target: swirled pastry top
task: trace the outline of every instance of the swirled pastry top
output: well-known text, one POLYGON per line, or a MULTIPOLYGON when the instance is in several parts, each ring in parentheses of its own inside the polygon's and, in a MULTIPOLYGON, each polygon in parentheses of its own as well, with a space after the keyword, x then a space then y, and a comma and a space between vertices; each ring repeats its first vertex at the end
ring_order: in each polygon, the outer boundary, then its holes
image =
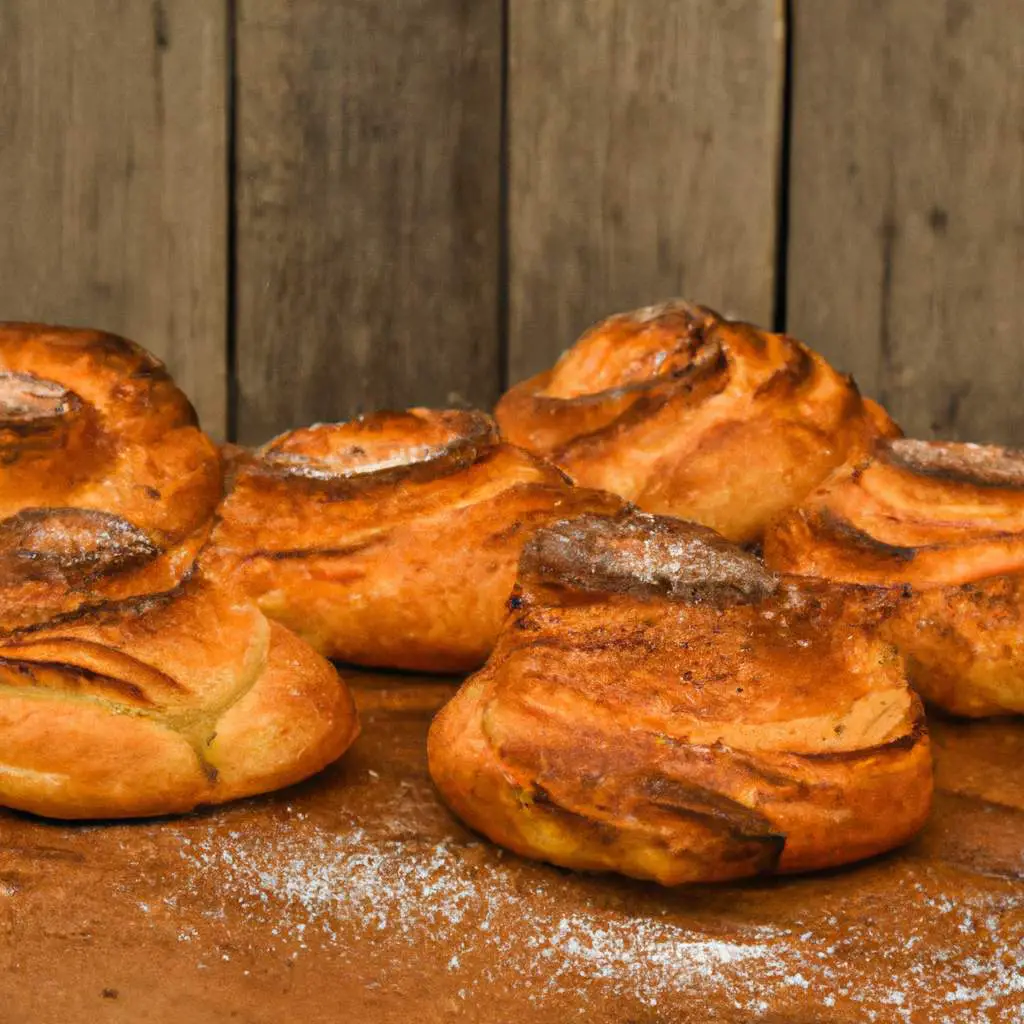
POLYGON ((207 530, 222 487, 220 461, 213 444, 198 428, 192 407, 159 362, 134 343, 102 332, 26 324, 0 324, 0 624, 19 625, 94 601, 168 589, 176 583, 190 565, 207 530))
POLYGON ((519 853, 578 868, 615 870, 668 883, 736 877, 768 870, 802 870, 847 862, 902 843, 923 824, 931 794, 930 762, 920 703, 908 687, 894 651, 864 628, 888 596, 778 576, 710 531, 678 520, 635 514, 616 518, 585 516, 538 531, 524 550, 512 612, 488 665, 469 680, 436 720, 430 735, 430 769, 448 803, 472 826, 519 853))
POLYGON ((836 471, 797 508, 783 514, 770 526, 765 538, 766 558, 788 571, 848 581, 887 584, 909 583, 919 588, 960 584, 1002 574, 1024 572, 1024 452, 994 446, 901 439, 878 442, 871 456, 836 471))
POLYGON ((488 654, 501 623, 522 544, 536 527, 579 511, 616 511, 624 503, 614 496, 574 487, 558 469, 501 440, 493 420, 478 412, 416 410, 377 413, 343 424, 322 424, 284 434, 247 459, 242 457, 203 564, 215 575, 229 577, 245 587, 267 614, 297 631, 328 656, 363 664, 433 671, 459 671, 477 667, 488 654))
POLYGON ((317 771, 344 751, 358 731, 353 701, 332 667, 289 631, 267 620, 253 603, 228 588, 194 576, 170 591, 83 609, 0 636, 0 804, 50 816, 67 818, 120 817, 173 813, 287 785, 317 771))
POLYGON ((732 540, 744 541, 758 537, 770 515, 800 499, 834 468, 878 434, 898 431, 878 405, 862 398, 851 379, 834 371, 823 358, 792 338, 726 319, 704 307, 676 301, 608 318, 589 329, 553 368, 513 387, 500 401, 495 416, 508 439, 553 460, 580 483, 616 492, 649 511, 671 513, 713 526, 732 540))

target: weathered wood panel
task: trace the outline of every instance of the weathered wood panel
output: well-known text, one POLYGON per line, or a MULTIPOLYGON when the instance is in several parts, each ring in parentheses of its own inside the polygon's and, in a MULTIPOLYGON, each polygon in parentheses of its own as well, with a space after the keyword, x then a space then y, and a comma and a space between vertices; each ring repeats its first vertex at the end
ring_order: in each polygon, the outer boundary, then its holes
POLYGON ((856 375, 864 390, 880 398, 910 434, 1024 443, 1024 408, 1019 399, 1024 370, 1024 290, 1019 286, 1024 257, 1024 47, 1020 4, 1012 0, 887 3, 883 0, 846 0, 836 3, 795 0, 795 21, 787 327, 856 375))
POLYGON ((361 0, 240 0, 237 31, 238 139, 237 305, 239 437, 253 442, 299 422, 342 418, 376 407, 470 402, 488 405, 499 391, 498 291, 501 65, 501 5, 463 0, 411 0, 400 4, 361 0))
POLYGON ((679 294, 770 326, 773 312, 776 214, 784 52, 782 5, 773 0, 699 0, 670 4, 633 0, 515 0, 509 6, 509 377, 513 382, 548 365, 593 319, 679 294))
POLYGON ((73 2, 6 0, 0 6, 0 235, 0 318, 41 320, 103 327, 136 339, 165 359, 213 434, 224 434, 226 408, 227 161, 226 156, 227 21, 224 3, 187 0, 77 0, 73 2))

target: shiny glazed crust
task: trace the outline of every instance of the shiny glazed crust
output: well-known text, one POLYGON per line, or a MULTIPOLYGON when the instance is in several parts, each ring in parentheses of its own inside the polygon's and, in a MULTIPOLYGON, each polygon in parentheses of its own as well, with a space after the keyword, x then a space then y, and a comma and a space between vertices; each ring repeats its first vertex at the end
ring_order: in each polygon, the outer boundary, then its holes
POLYGON ((989 446, 903 439, 879 443, 871 456, 838 470, 799 507, 778 516, 765 536, 765 559, 779 570, 843 581, 907 588, 899 611, 882 628, 903 653, 911 682, 928 701, 952 713, 973 716, 1024 712, 1024 452, 989 446))
POLYGON ((905 682, 898 657, 866 627, 891 613, 890 594, 865 588, 836 588, 775 575, 709 530, 675 520, 635 513, 614 518, 586 516, 539 531, 524 551, 510 615, 492 657, 434 720, 428 742, 430 771, 448 805, 472 827, 517 853, 578 869, 615 871, 669 885, 829 867, 875 854, 907 841, 921 828, 929 810, 933 778, 921 704, 905 682))
POLYGON ((76 613, 0 637, 0 804, 56 818, 114 818, 181 813, 196 807, 275 789, 306 778, 339 756, 354 739, 359 729, 351 697, 332 666, 286 629, 267 620, 251 602, 197 577, 162 595, 130 599, 76 613))
POLYGON ((172 813, 286 785, 317 771, 344 750, 358 731, 351 698, 332 667, 294 635, 267 620, 249 599, 192 573, 196 553, 206 538, 222 491, 221 462, 213 445, 196 426, 194 411, 159 363, 133 343, 100 332, 26 325, 0 327, 0 805, 63 818, 121 817, 172 813))
POLYGON ((192 407, 158 361, 130 341, 101 332, 27 324, 0 324, 0 626, 26 625, 94 603, 172 588, 188 570, 207 535, 222 488, 220 459, 211 441, 198 429, 192 407))
POLYGON ((508 440, 554 461, 581 484, 618 493, 648 511, 676 515, 712 526, 732 541, 756 540, 772 515, 802 499, 822 478, 879 434, 894 435, 899 431, 877 404, 862 398, 851 379, 837 373, 818 355, 794 339, 723 318, 705 307, 677 301, 607 318, 587 331, 553 368, 515 386, 499 401, 495 415, 508 440))
POLYGON ((428 671, 462 671, 478 667, 490 652, 501 624, 521 548, 533 529, 562 517, 586 511, 615 511, 624 504, 616 497, 573 487, 559 470, 502 441, 491 419, 478 412, 414 410, 373 414, 345 424, 323 424, 286 433, 238 464, 233 487, 224 504, 203 565, 213 576, 234 580, 256 599, 266 614, 295 630, 326 656, 358 664, 428 671))

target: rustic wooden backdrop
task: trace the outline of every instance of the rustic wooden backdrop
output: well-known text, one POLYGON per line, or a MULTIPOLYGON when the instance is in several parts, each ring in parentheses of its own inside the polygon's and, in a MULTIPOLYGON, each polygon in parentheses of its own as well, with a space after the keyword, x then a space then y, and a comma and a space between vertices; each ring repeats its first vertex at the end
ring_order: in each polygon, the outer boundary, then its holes
POLYGON ((1024 443, 1024 287, 1024 35, 1020 0, 242 0, 0 0, 0 317, 94 324, 133 336, 165 357, 214 433, 253 442, 293 424, 408 403, 490 405, 506 384, 546 365, 594 318, 678 293, 803 337, 857 377, 913 433, 1024 443))

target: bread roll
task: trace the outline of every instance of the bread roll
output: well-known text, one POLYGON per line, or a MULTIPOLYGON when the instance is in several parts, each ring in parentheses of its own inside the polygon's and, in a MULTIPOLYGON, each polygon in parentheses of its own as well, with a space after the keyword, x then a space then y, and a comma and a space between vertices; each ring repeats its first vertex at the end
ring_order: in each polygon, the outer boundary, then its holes
POLYGON ((928 739, 920 702, 908 687, 896 652, 861 627, 887 595, 777 576, 709 530, 669 518, 630 513, 616 518, 585 516, 540 530, 524 549, 511 615, 485 668, 470 678, 434 721, 428 740, 429 769, 445 800, 468 825, 521 855, 584 870, 615 871, 669 885, 831 867, 876 854, 909 840, 926 821, 933 787, 928 739))
POLYGON ((94 603, 170 589, 186 574, 207 534, 222 490, 220 461, 214 445, 197 427, 194 410, 157 360, 132 342, 102 332, 26 324, 0 324, 0 625, 26 625, 94 603))
POLYGON ((864 448, 871 437, 899 432, 880 407, 862 398, 852 380, 835 372, 824 359, 794 339, 726 319, 704 307, 677 301, 610 317, 589 329, 553 368, 514 386, 499 402, 495 417, 508 440, 555 462, 581 485, 614 491, 648 511, 675 515, 711 526, 734 542, 756 541, 773 514, 799 501, 837 465, 864 448))
POLYGON ((196 577, 165 594, 128 599, 0 636, 0 804, 56 818, 115 818, 169 814, 285 786, 313 774, 342 753, 358 734, 354 704, 332 666, 286 629, 267 620, 251 601, 196 577))
POLYGON ((132 343, 100 332, 28 325, 0 326, 0 804, 62 819, 170 814, 281 786, 305 777, 342 753, 358 730, 351 698, 332 667, 287 630, 268 621, 253 603, 224 580, 217 586, 192 570, 222 490, 220 461, 213 445, 197 427, 193 410, 158 362, 132 343))
POLYGON ((559 470, 502 441, 491 419, 478 412, 411 410, 399 413, 377 413, 343 424, 323 424, 286 433, 238 465, 233 488, 220 510, 219 522, 202 564, 214 577, 234 580, 256 599, 266 614, 299 633, 326 656, 363 665, 455 673, 480 666, 491 649, 503 619, 521 547, 534 528, 581 511, 614 511, 624 504, 613 496, 574 487, 559 470))
POLYGON ((971 717, 1024 712, 1024 452, 992 446, 899 439, 879 443, 871 455, 837 471, 799 507, 779 516, 765 534, 765 558, 779 570, 836 580, 886 586, 901 592, 898 612, 879 626, 903 653, 912 685, 932 704, 952 713, 971 717))

